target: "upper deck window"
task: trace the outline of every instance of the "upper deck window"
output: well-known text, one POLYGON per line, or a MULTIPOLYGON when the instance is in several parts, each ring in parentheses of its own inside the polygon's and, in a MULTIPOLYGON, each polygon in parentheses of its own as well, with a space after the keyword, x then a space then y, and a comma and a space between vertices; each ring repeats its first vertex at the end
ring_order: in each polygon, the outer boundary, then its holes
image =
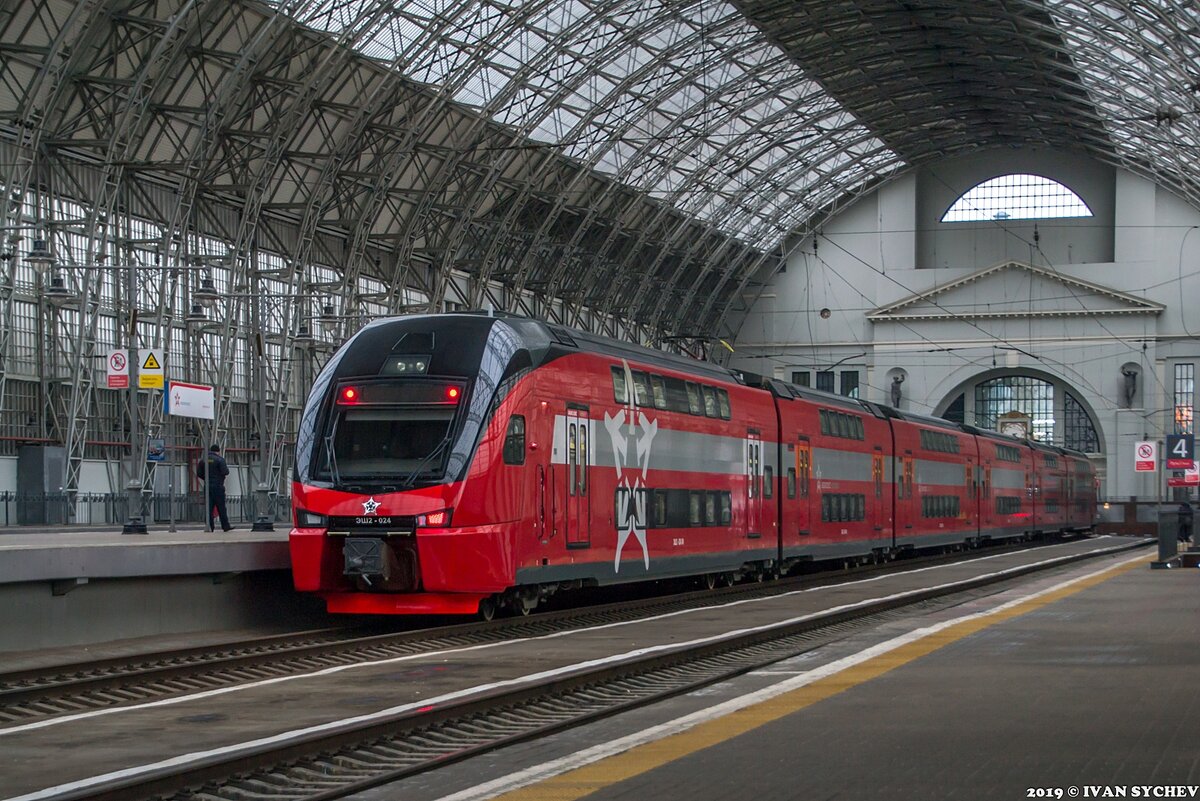
POLYGON ((958 437, 953 434, 922 429, 920 435, 922 449, 958 454, 960 449, 958 437))
POLYGON ((1021 450, 1016 447, 1006 445, 996 444, 997 460, 1019 463, 1021 460, 1021 450))

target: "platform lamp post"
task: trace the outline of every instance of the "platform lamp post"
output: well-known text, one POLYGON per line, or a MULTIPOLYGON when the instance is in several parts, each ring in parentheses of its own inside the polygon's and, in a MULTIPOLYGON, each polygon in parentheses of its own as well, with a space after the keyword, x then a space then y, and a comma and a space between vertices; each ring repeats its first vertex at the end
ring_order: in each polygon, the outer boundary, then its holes
POLYGON ((130 439, 129 477, 127 482, 128 500, 127 518, 121 534, 148 534, 147 526, 141 514, 141 505, 143 500, 142 471, 136 461, 141 434, 138 404, 139 366, 138 336, 137 332, 138 300, 137 263, 131 263, 127 268, 127 339, 129 374, 128 401, 130 420, 130 439))
POLYGON ((269 450, 266 427, 266 358, 263 332, 262 299, 259 292, 251 294, 251 322, 255 335, 255 379, 259 474, 256 489, 256 515, 252 527, 252 531, 274 531, 272 516, 269 512, 270 507, 268 482, 269 470, 268 462, 269 450))

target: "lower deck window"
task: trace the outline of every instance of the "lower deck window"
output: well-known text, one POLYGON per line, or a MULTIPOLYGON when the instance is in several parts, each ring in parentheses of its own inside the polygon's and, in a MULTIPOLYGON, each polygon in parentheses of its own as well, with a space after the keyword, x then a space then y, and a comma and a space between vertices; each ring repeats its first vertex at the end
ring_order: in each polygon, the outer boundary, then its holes
POLYGON ((629 514, 638 520, 642 509, 646 510, 644 523, 647 528, 683 528, 727 526, 731 524, 732 511, 731 492, 725 491, 674 489, 639 489, 634 494, 630 505, 630 491, 620 487, 615 494, 615 525, 619 530, 627 524, 629 514))
POLYGON ((1011 514, 1015 514, 1021 512, 1021 498, 1013 496, 1001 496, 996 498, 996 513, 1004 515, 1011 514))
POLYGON ((959 516, 960 506, 960 498, 956 496, 922 496, 922 516, 926 518, 953 518, 959 516))
POLYGON ((865 519, 865 494, 852 494, 838 493, 836 494, 824 494, 821 499, 822 513, 822 522, 848 522, 861 521, 865 519))

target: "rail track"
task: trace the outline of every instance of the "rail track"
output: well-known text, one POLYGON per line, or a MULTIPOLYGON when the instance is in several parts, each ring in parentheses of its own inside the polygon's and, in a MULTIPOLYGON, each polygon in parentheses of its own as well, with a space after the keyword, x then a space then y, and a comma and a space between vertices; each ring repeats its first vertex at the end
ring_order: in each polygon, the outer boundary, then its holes
POLYGON ((624 621, 738 599, 762 597, 881 572, 900 571, 1037 547, 1022 543, 918 556, 895 561, 793 576, 774 581, 639 598, 634 600, 545 612, 536 615, 397 632, 363 635, 360 629, 328 629, 267 636, 216 646, 196 647, 0 674, 0 724, 23 724, 50 717, 139 703, 363 662, 547 634, 624 621))
MULTIPOLYGON (((57 801, 127 801, 150 798, 180 801, 201 797, 209 801, 325 801, 395 781, 510 744, 539 737, 714 683, 807 651, 850 631, 898 616, 955 602, 952 597, 1039 571, 1140 547, 1141 543, 1060 557, 939 587, 919 589, 834 612, 749 631, 675 651, 658 652, 594 670, 494 690, 484 695, 402 711, 365 722, 343 721, 331 727, 322 726, 282 742, 261 742, 232 750, 220 749, 193 761, 86 785, 52 796, 57 801)), ((510 637, 536 621, 518 619, 499 626, 456 627, 476 631, 505 629, 510 637)), ((771 587, 729 588, 746 592, 798 589, 784 582, 771 587)), ((698 596, 713 600, 713 593, 693 593, 698 596)), ((589 614, 609 615, 614 612, 589 610, 589 614)))

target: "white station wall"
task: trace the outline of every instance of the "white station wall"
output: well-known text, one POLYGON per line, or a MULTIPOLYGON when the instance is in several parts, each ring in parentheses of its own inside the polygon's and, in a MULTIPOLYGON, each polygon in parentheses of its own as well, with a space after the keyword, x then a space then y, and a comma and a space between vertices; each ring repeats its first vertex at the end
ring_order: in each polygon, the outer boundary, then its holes
MULTIPOLYGON (((792 243, 786 269, 774 277, 747 315, 736 340, 733 366, 786 379, 796 371, 859 369, 862 398, 889 404, 892 375, 904 374, 902 409, 938 415, 963 388, 1003 373, 1022 373, 1065 384, 1091 414, 1102 444, 1096 460, 1108 497, 1155 497, 1155 479, 1133 473, 1132 442, 1173 432, 1173 380, 1175 364, 1199 364, 1200 232, 1200 214, 1179 198, 1136 176, 1068 154, 1007 152, 944 162, 898 179, 863 198, 822 226, 818 235, 792 243), (1017 221, 943 224, 939 219, 956 197, 984 180, 1007 173, 1035 173, 1059 181, 1079 194, 1095 213, 1093 218, 1036 221, 1017 221), (936 320, 868 320, 870 312, 1011 260, 1041 268, 1049 277, 1020 269, 1002 271, 936 296, 940 307, 924 302, 923 309, 955 313, 936 320), (1141 373, 1133 408, 1125 408, 1122 369, 1131 365, 1141 373), (1133 301, 1065 283, 1057 279, 1079 279, 1133 297, 1133 301), (1162 313, 1142 314, 1139 299, 1163 305, 1162 313), (993 319, 971 318, 980 312, 1012 315, 993 319)), ((966 397, 968 421, 973 417, 973 396, 966 397)))

